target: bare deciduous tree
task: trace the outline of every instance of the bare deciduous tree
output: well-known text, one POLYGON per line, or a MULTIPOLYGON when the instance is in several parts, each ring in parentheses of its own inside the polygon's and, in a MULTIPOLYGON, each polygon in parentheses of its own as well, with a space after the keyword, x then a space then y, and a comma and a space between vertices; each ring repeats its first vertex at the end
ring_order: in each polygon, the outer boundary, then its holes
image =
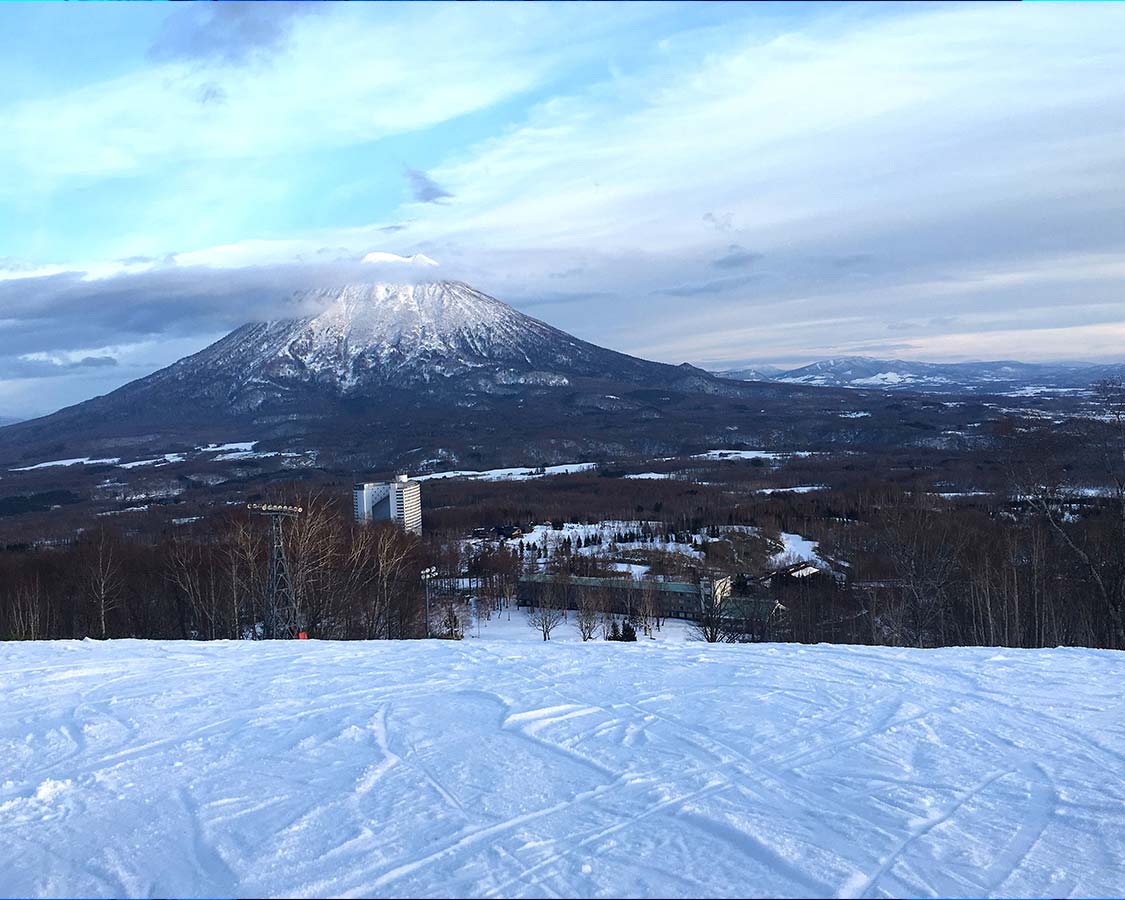
POLYGON ((555 582, 547 582, 542 584, 534 605, 530 609, 528 617, 528 623, 530 627, 539 631, 544 641, 549 640, 552 632, 564 619, 565 597, 565 586, 555 582))
POLYGON ((83 575, 87 594, 93 606, 100 636, 104 640, 108 635, 108 614, 118 606, 122 584, 121 552, 118 540, 108 529, 98 528, 85 544, 86 551, 83 575))
MULTIPOLYGON (((40 579, 37 574, 20 581, 11 592, 7 606, 9 611, 9 619, 6 630, 12 640, 35 640, 47 638, 49 631, 48 620, 50 609, 44 600, 40 579)), ((1 634, 6 629, 0 629, 1 634)))
POLYGON ((575 623, 583 642, 592 640, 597 630, 600 618, 600 604, 594 591, 590 590, 579 591, 576 603, 577 607, 575 623))

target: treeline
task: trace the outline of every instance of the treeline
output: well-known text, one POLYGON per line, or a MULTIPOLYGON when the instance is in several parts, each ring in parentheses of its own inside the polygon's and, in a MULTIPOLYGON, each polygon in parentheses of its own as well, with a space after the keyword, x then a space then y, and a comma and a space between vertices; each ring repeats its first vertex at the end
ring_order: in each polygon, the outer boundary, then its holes
POLYGON ((1033 648, 1066 645, 1125 649, 1125 390, 1119 383, 1098 386, 1103 411, 1102 420, 1074 419, 1048 425, 1013 424, 993 458, 993 468, 1001 472, 994 494, 944 498, 922 479, 909 488, 897 485, 844 496, 809 496, 788 515, 789 523, 821 540, 822 551, 849 563, 846 579, 830 588, 811 582, 803 588, 791 586, 802 639, 841 639, 912 646, 991 645, 1033 648))
MULTIPOLYGON (((659 570, 680 579, 709 574, 736 574, 736 599, 753 599, 755 611, 770 610, 751 624, 715 621, 700 632, 717 640, 797 640, 916 646, 987 645, 1022 647, 1066 645, 1125 648, 1122 614, 1125 586, 1125 501, 1120 497, 1087 498, 1042 486, 1035 492, 957 505, 917 490, 849 497, 847 517, 818 517, 828 497, 797 496, 779 523, 818 540, 823 556, 848 563, 832 574, 802 578, 777 577, 768 588, 738 565, 748 554, 732 555, 720 529, 708 528, 703 561, 657 549, 639 552, 659 570)), ((90 529, 69 547, 0 554, 0 639, 114 638, 235 639, 259 636, 267 616, 268 530, 266 521, 232 510, 193 525, 173 528, 151 541, 130 540, 109 528, 90 529)), ((486 547, 466 555, 459 541, 424 541, 391 526, 357 527, 343 504, 324 497, 301 497, 307 513, 285 524, 287 557, 304 628, 314 637, 334 640, 424 637, 428 587, 432 633, 457 638, 469 628, 467 594, 476 597, 478 616, 513 605, 520 573, 535 567, 578 575, 610 575, 603 560, 563 541, 551 545, 551 559, 544 560, 539 545, 486 547), (426 584, 421 573, 432 565, 435 576, 426 584)), ((642 632, 648 625, 643 615, 632 623, 642 632)))
MULTIPOLYGON (((258 637, 267 616, 269 532, 266 522, 241 510, 227 512, 189 526, 173 527, 152 541, 130 540, 109 527, 84 532, 72 546, 56 549, 0 554, 0 639, 108 638, 235 639, 258 637)), ((313 636, 334 639, 414 638, 424 633, 421 571, 429 557, 419 539, 391 526, 359 527, 351 519, 350 510, 333 498, 309 494, 292 499, 304 506, 306 513, 285 523, 284 536, 291 578, 305 629, 313 636)))
POLYGON ((779 579, 772 592, 784 608, 772 637, 812 642, 831 641, 925 647, 976 645, 1035 648, 1065 645, 1125 649, 1122 615, 1125 580, 1121 510, 1111 501, 1076 504, 1064 497, 1045 497, 1014 508, 1002 499, 987 506, 957 507, 920 495, 900 495, 896 501, 860 511, 860 518, 822 528, 821 552, 850 563, 843 578, 822 577, 779 579))
MULTIPOLYGON (((704 631, 718 640, 836 641, 926 647, 960 645, 1125 647, 1125 393, 1118 384, 1104 402, 1102 420, 1074 420, 1046 425, 1013 424, 980 471, 990 479, 988 495, 944 498, 927 472, 882 483, 866 476, 847 489, 764 495, 726 483, 703 485, 669 479, 635 480, 589 474, 514 483, 428 482, 423 539, 389 526, 361 527, 353 523, 347 495, 308 487, 271 498, 300 504, 307 512, 284 524, 287 557, 303 626, 310 636, 329 639, 379 639, 464 634, 470 605, 480 617, 513 605, 521 571, 535 569, 590 576, 612 574, 599 552, 611 540, 634 546, 626 558, 674 579, 734 574, 743 612, 700 611, 704 631), (551 521, 630 521, 600 538, 509 541, 506 547, 483 545, 468 553, 461 540, 473 529, 551 521), (819 542, 821 555, 834 562, 834 574, 760 582, 771 554, 760 534, 792 531, 819 542), (667 551, 667 537, 697 543, 703 559, 667 551)), ((99 523, 65 546, 0 552, 0 639, 94 638, 238 639, 259 637, 267 617, 268 522, 233 507, 193 523, 130 536, 99 523)), ((647 622, 631 623, 644 635, 647 622)))

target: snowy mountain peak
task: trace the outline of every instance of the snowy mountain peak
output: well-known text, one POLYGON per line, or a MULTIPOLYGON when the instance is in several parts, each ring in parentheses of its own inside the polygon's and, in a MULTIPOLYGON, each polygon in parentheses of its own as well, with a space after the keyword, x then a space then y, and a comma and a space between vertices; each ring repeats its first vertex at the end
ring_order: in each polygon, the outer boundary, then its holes
POLYGON ((268 365, 272 376, 335 382, 345 391, 366 381, 425 382, 498 362, 528 368, 538 359, 551 360, 567 339, 562 333, 461 282, 441 281, 418 283, 364 283, 307 291, 295 298, 302 307, 324 310, 311 318, 292 321, 286 341, 268 365))
POLYGON ((385 358, 393 349, 412 357, 425 352, 456 356, 477 355, 486 358, 506 355, 530 339, 534 341, 555 330, 460 282, 442 281, 422 283, 397 283, 351 284, 344 287, 309 291, 299 298, 302 305, 314 306, 325 310, 305 323, 302 336, 312 346, 327 352, 339 351, 351 356, 370 354, 385 358))
POLYGON ((576 376, 642 381, 669 377, 673 368, 640 360, 581 341, 457 280, 427 282, 361 283, 303 291, 292 297, 296 307, 319 311, 311 316, 243 326, 207 349, 151 376, 149 382, 205 382, 230 405, 249 408, 288 395, 302 384, 343 396, 365 395, 383 386, 446 386, 460 396, 472 391, 511 392, 514 385, 565 386, 576 376))

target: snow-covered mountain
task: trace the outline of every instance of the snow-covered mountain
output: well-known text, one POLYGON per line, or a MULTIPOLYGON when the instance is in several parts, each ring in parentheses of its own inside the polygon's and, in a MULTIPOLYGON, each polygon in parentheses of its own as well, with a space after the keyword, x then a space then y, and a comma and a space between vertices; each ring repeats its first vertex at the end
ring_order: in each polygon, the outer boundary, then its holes
POLYGON ((726 378, 743 381, 756 381, 763 382, 776 380, 785 370, 769 366, 754 366, 745 368, 721 371, 717 371, 713 374, 726 378))
POLYGON ((770 374, 762 369, 745 369, 716 372, 719 376, 749 381, 772 380, 785 383, 835 387, 893 389, 941 393, 1031 394, 1082 390, 1095 380, 1125 374, 1125 365, 1099 365, 1076 363, 1038 364, 1004 361, 943 364, 859 357, 842 357, 819 361, 802 367, 770 374))
POLYGON ((440 282, 416 284, 359 284, 305 292, 293 298, 298 306, 324 310, 314 316, 245 325, 206 349, 128 387, 134 392, 164 390, 177 385, 190 385, 193 393, 233 409, 252 410, 306 388, 341 397, 371 395, 391 386, 435 393, 509 390, 518 385, 565 386, 575 377, 668 381, 684 377, 683 369, 641 360, 579 340, 461 282, 440 282))
POLYGON ((751 389, 688 365, 676 366, 644 360, 588 343, 525 314, 459 281, 418 283, 363 283, 296 293, 291 299, 293 310, 316 310, 313 314, 244 325, 202 351, 105 395, 0 433, 0 453, 16 449, 27 455, 29 445, 121 447, 124 440, 164 451, 171 437, 286 440, 318 447, 346 444, 360 452, 379 446, 390 456, 401 447, 484 439, 502 420, 509 423, 508 440, 522 432, 553 432, 603 443, 601 420, 633 415, 642 423, 663 416, 651 403, 669 404, 687 396, 742 397, 751 389), (625 396, 659 391, 661 398, 625 396))

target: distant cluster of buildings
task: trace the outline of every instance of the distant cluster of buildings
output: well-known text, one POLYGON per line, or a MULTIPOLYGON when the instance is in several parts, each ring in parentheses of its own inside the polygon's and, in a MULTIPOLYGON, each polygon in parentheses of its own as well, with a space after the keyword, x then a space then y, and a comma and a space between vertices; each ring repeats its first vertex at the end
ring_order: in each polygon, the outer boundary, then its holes
POLYGON ((368 482, 355 484, 353 493, 355 518, 357 522, 364 523, 387 521, 393 522, 409 532, 420 535, 422 531, 421 488, 420 482, 410 480, 407 474, 398 474, 392 482, 368 482))
MULTIPOLYGON (((402 473, 389 482, 363 482, 354 484, 353 501, 355 520, 360 523, 392 522, 410 533, 422 535, 421 483, 402 473)), ((700 585, 693 583, 661 582, 635 582, 631 579, 572 577, 565 578, 567 597, 563 603, 573 608, 576 601, 570 594, 578 595, 590 590, 607 591, 612 595, 619 595, 624 606, 629 606, 636 600, 631 594, 644 588, 659 594, 657 605, 665 615, 678 616, 701 600, 700 585)), ((754 579, 764 586, 772 586, 775 581, 834 573, 823 563, 801 560, 780 568, 774 569, 754 579)), ((543 591, 557 588, 558 577, 553 575, 530 575, 520 579, 520 598, 522 603, 533 605, 543 591)), ((523 536, 522 528, 514 525, 503 525, 492 528, 475 528, 472 533, 477 538, 496 536, 503 540, 516 540, 523 536)), ((712 582, 707 589, 714 592, 713 602, 720 604, 730 596, 730 578, 712 582)))

